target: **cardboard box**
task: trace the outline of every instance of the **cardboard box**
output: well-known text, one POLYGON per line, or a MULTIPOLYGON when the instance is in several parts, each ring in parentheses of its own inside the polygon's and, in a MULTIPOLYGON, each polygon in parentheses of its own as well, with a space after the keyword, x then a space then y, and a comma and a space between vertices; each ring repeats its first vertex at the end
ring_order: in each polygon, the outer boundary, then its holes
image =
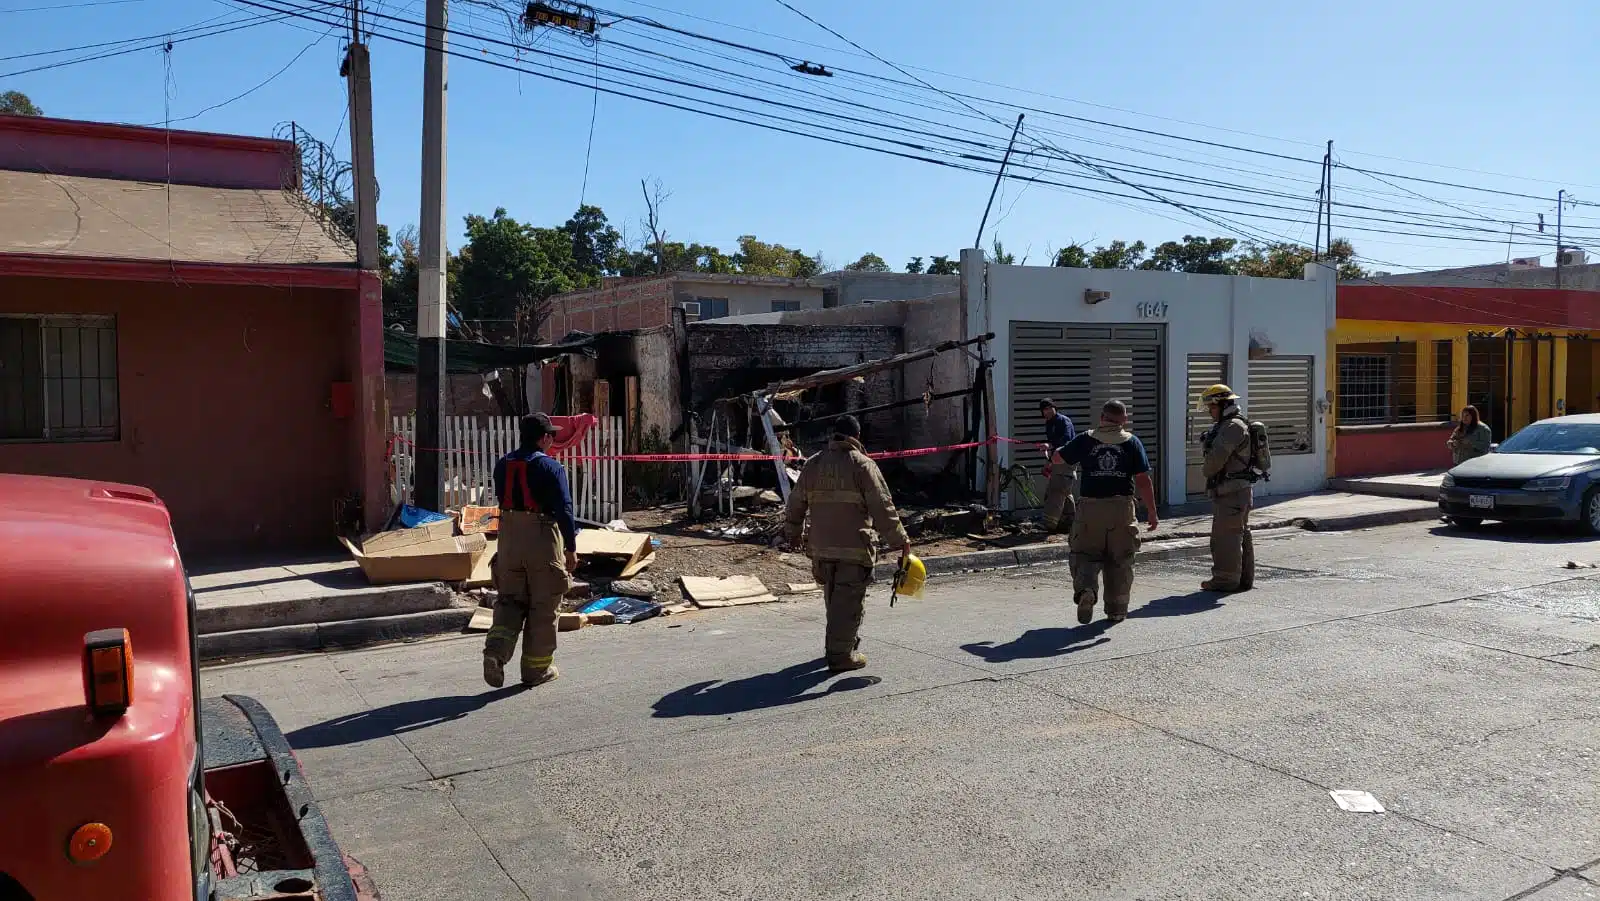
POLYGON ((403 542, 389 536, 404 535, 442 526, 453 530, 454 522, 444 523, 370 536, 358 546, 346 539, 341 539, 356 561, 371 584, 388 584, 404 582, 462 582, 470 579, 480 559, 487 552, 487 541, 482 534, 454 536, 447 532, 441 537, 403 542))
POLYGON ((361 551, 369 555, 385 553, 423 543, 453 536, 457 525, 451 520, 447 519, 411 528, 403 528, 372 534, 364 537, 361 542, 361 551))

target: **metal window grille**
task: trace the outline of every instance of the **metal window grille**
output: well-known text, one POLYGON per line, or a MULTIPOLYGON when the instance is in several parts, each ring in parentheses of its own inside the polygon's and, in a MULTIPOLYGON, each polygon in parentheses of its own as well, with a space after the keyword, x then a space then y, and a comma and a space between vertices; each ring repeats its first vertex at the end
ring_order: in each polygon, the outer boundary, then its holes
POLYGON ((1315 448, 1313 402, 1314 376, 1312 356, 1274 356, 1248 361, 1246 411, 1250 419, 1267 424, 1271 450, 1274 455, 1313 453, 1315 448))
POLYGON ((729 302, 727 298, 715 298, 699 297, 694 301, 698 304, 700 320, 723 318, 729 316, 729 302))
POLYGON ((1380 354, 1340 354, 1338 358, 1338 422, 1342 425, 1379 424, 1392 422, 1393 362, 1391 356, 1380 354))
POLYGON ((0 440, 43 441, 82 441, 115 440, 118 436, 119 413, 117 347, 115 318, 107 316, 0 316, 0 440))
POLYGON ((771 303, 771 312, 797 312, 801 310, 801 302, 797 300, 773 300, 771 303))

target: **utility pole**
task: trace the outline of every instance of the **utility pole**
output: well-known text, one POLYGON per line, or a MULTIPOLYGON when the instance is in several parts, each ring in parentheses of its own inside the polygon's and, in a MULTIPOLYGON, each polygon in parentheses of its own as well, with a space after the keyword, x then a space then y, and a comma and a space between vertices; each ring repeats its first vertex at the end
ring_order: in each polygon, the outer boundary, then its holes
POLYGON ((1563 264, 1562 211, 1564 204, 1564 189, 1558 191, 1556 257, 1555 261, 1556 269, 1556 288, 1559 290, 1563 288, 1563 264))
POLYGON ((441 511, 443 502, 443 473, 441 449, 444 442, 443 418, 445 411, 446 244, 444 230, 446 154, 446 34, 448 0, 427 0, 425 48, 419 265, 417 403, 415 503, 426 510, 441 511))
POLYGON ((1006 167, 1013 152, 1017 137, 1024 118, 1024 114, 1019 114, 1005 153, 1000 164, 992 190, 981 220, 977 236, 973 245, 974 248, 981 248, 981 239, 999 187, 1003 178, 1006 167))
POLYGON ((1326 236, 1327 241, 1326 246, 1327 253, 1331 258, 1333 237, 1332 218, 1332 194, 1334 163, 1333 158, 1333 140, 1329 139, 1327 143, 1326 160, 1326 176, 1323 194, 1323 200, 1325 207, 1326 236))
POLYGON ((347 79, 351 147, 356 210, 356 243, 358 266, 364 270, 376 270, 380 267, 378 245, 377 198, 372 127, 372 90, 369 49, 362 39, 360 19, 360 0, 351 0, 351 38, 341 72, 347 79))

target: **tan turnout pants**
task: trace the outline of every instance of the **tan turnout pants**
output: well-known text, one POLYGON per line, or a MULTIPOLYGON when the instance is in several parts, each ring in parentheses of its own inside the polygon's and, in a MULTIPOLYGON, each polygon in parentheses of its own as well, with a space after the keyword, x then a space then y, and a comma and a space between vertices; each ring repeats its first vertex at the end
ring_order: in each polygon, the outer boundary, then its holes
POLYGON ((1213 562, 1212 580, 1222 586, 1247 589, 1253 586, 1254 574, 1253 543, 1249 529, 1249 515, 1253 505, 1252 491, 1244 490, 1213 497, 1213 516, 1210 537, 1210 545, 1213 562))
POLYGON ((824 592, 826 615, 825 640, 825 655, 830 662, 848 659, 859 643, 859 630, 864 618, 866 593, 872 581, 872 566, 840 561, 819 560, 813 562, 813 576, 824 592))
POLYGON ((1077 480, 1072 467, 1055 465, 1048 480, 1044 508, 1044 526, 1049 533, 1070 533, 1076 514, 1076 502, 1073 494, 1077 486, 1077 480))
POLYGON ((1103 576, 1105 612, 1107 616, 1125 616, 1128 610, 1133 580, 1135 557, 1142 543, 1137 525, 1134 499, 1130 497, 1086 498, 1078 500, 1077 514, 1069 540, 1075 599, 1085 590, 1100 599, 1100 582, 1103 576))
POLYGON ((571 587, 570 576, 565 567, 566 550, 562 534, 554 520, 537 513, 502 511, 495 569, 498 598, 494 607, 493 622, 485 643, 484 654, 504 665, 513 657, 519 633, 522 637, 521 676, 524 682, 539 678, 552 664, 557 644, 557 624, 560 602, 571 587))

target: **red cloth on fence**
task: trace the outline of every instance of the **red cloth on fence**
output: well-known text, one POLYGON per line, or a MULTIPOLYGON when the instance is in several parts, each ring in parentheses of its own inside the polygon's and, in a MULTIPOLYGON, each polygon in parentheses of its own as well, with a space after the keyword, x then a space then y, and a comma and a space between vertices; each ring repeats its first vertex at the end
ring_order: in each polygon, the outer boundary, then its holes
POLYGON ((598 424, 598 417, 593 414, 581 414, 572 416, 551 416, 550 420, 557 429, 554 443, 549 452, 553 457, 582 440, 589 430, 598 424))

